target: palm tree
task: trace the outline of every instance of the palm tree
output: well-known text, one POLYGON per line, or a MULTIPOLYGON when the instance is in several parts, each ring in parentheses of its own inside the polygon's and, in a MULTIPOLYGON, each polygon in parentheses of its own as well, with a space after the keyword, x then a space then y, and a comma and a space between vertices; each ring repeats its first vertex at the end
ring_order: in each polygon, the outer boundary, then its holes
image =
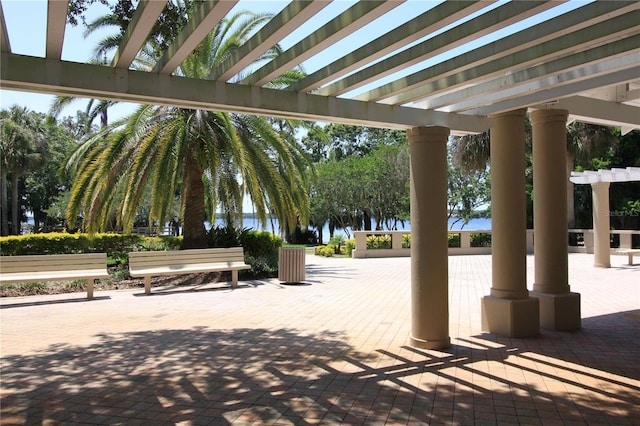
POLYGON ((9 111, 4 110, 0 112, 0 192, 1 220, 1 235, 8 235, 9 231, 8 222, 8 181, 10 176, 12 191, 12 233, 17 235, 19 231, 19 225, 20 221, 18 217, 19 195, 19 179, 29 171, 39 166, 42 162, 41 146, 44 132, 41 117, 32 112, 28 112, 24 107, 13 106, 9 111))
MULTIPOLYGON (((618 139, 614 130, 606 127, 579 122, 575 122, 567 125, 567 156, 566 160, 568 175, 575 170, 577 163, 584 167, 591 167, 592 159, 603 155, 609 150, 616 146, 618 139)), ((489 159, 490 150, 489 145, 490 141, 489 132, 476 135, 471 135, 455 138, 451 144, 454 163, 468 171, 484 170, 489 159)), ((568 226, 571 230, 575 225, 574 184, 567 179, 567 194, 568 226)), ((531 126, 528 118, 525 123, 526 129, 526 136, 527 152, 531 152, 531 126)))
MULTIPOLYGON (((619 141, 614 129, 580 122, 573 122, 567 128, 567 165, 568 177, 576 168, 577 163, 586 168, 591 168, 592 159, 603 156, 608 150, 615 148, 619 141)), ((568 225, 569 229, 575 228, 575 216, 574 185, 571 181, 567 179, 567 197, 568 225)))
MULTIPOLYGON (((86 22, 84 14, 92 0, 77 0, 70 5, 68 12, 68 20, 73 25, 77 25, 81 19, 85 26, 84 38, 98 31, 105 29, 113 29, 115 32, 105 37, 96 44, 90 64, 104 65, 108 64, 108 59, 120 45, 136 9, 136 2, 126 1, 116 2, 108 6, 111 12, 97 17, 90 22, 86 22)), ((164 49, 168 46, 187 21, 187 16, 196 4, 191 0, 180 0, 167 3, 159 21, 153 28, 149 37, 154 46, 164 49)), ((85 111, 85 133, 89 133, 92 125, 96 118, 99 117, 102 128, 108 124, 108 109, 117 103, 116 101, 89 99, 85 111)), ((50 109, 50 114, 57 118, 64 108, 75 102, 79 98, 68 96, 59 96, 54 99, 50 109)), ((135 70, 148 68, 148 64, 136 60, 132 66, 135 70)))
POLYGON ((490 141, 489 130, 483 133, 467 135, 460 137, 454 137, 450 145, 453 163, 468 172, 475 171, 485 171, 490 158, 490 141))
MULTIPOLYGON (((282 137, 266 118, 194 109, 145 105, 125 119, 106 127, 78 147, 68 163, 68 169, 76 174, 67 216, 71 224, 79 214, 84 213, 84 225, 90 232, 105 229, 110 219, 109 212, 116 210, 116 224, 126 231, 131 229, 145 189, 151 187, 150 223, 155 222, 160 226, 165 220, 175 193, 181 192, 181 221, 184 236, 182 248, 206 247, 205 220, 213 221, 218 206, 226 216, 241 220, 243 196, 249 194, 259 218, 264 224, 270 212, 282 223, 293 227, 298 220, 304 223, 308 220, 309 212, 306 178, 307 158, 293 138, 282 137)), ((176 74, 193 78, 205 78, 234 49, 244 42, 258 22, 266 17, 241 12, 220 23, 181 65, 176 74)), ((291 72, 281 78, 285 83, 299 76, 299 72, 291 72)), ((272 49, 262 57, 266 58, 278 53, 272 49)))

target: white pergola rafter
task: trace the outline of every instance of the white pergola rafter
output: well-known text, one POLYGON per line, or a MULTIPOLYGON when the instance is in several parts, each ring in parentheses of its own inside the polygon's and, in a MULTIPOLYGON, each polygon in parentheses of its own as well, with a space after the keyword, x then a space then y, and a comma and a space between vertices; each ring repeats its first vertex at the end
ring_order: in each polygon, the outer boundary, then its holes
POLYGON ((182 62, 197 46, 211 30, 211 29, 217 25, 236 4, 238 0, 230 0, 218 1, 206 0, 199 4, 198 9, 193 20, 188 22, 186 26, 180 33, 172 44, 154 67, 153 72, 164 74, 169 74, 175 71, 182 62))
POLYGON ((6 28, 6 24, 3 10, 1 1, 0 4, 0 52, 11 52, 11 47, 10 42, 6 28))
MULTIPOLYGON (((475 38, 486 35, 554 6, 551 2, 512 2, 501 6, 434 37, 407 49, 384 60, 369 66, 355 73, 315 91, 316 94, 337 96, 358 88, 379 79, 390 75, 409 66, 415 65, 429 58, 463 45, 475 38)), ((375 100, 373 99, 364 99, 360 96, 360 100, 375 100)))
POLYGON ((459 1, 442 3, 402 25, 352 52, 340 58, 288 87, 287 90, 299 91, 303 92, 315 89, 360 67, 391 53, 407 44, 415 41, 452 23, 468 14, 471 14, 494 2, 488 1, 465 2, 459 1))
POLYGON ((329 47, 338 40, 370 23, 392 9, 399 5, 406 0, 398 0, 376 1, 371 0, 357 3, 335 18, 287 50, 259 69, 242 80, 242 84, 257 85, 262 85, 274 79, 287 70, 293 68, 317 53, 329 47))
MULTIPOLYGON (((587 91, 597 87, 608 86, 615 85, 617 81, 624 80, 631 80, 640 79, 640 67, 632 67, 623 70, 619 70, 587 79, 580 80, 556 87, 550 86, 548 90, 539 91, 525 96, 522 96, 494 103, 490 105, 466 111, 463 113, 473 115, 491 115, 524 107, 534 106, 540 104, 557 104, 559 99, 572 96, 573 94, 587 91)), ((620 122, 626 124, 635 123, 635 126, 640 126, 640 115, 637 114, 637 108, 629 107, 629 109, 634 111, 633 117, 628 117, 628 122, 625 116, 619 118, 620 122)), ((620 108, 627 106, 619 103, 620 108)), ((602 114, 607 114, 607 111, 603 111, 602 114)))
POLYGON ((459 111, 470 105, 483 105, 489 103, 498 98, 503 99, 510 96, 520 96, 522 92, 532 90, 531 86, 524 89, 517 89, 526 85, 531 85, 542 87, 541 79, 553 76, 555 85, 564 79, 560 76, 565 73, 571 73, 588 78, 592 72, 597 74, 615 69, 619 69, 625 64, 631 63, 637 65, 637 53, 628 53, 636 51, 640 42, 640 35, 636 35, 620 40, 543 63, 535 65, 526 69, 510 72, 502 76, 460 89, 456 88, 445 90, 446 94, 431 96, 422 101, 414 102, 412 106, 427 109, 434 109, 443 108, 448 111, 459 111), (505 94, 505 87, 509 87, 508 91, 518 93, 514 95, 505 94))
MULTIPOLYGON (((423 98, 437 91, 457 85, 474 83, 520 67, 530 66, 546 59, 554 59, 561 55, 570 54, 585 49, 590 45, 598 45, 625 35, 637 33, 637 23, 640 18, 639 4, 630 12, 622 16, 618 15, 604 21, 604 6, 595 7, 600 4, 596 2, 590 10, 566 14, 491 43, 485 47, 476 49, 370 91, 356 97, 361 100, 382 100, 391 104, 402 104, 423 98), (588 27, 584 27, 584 20, 599 21, 588 27), (487 51, 494 52, 487 56, 487 51)), ((615 8, 616 13, 633 8, 630 5, 627 9, 615 8)))
POLYGON ((67 3, 53 0, 49 0, 47 4, 48 9, 47 14, 46 51, 46 56, 59 59, 61 58, 65 31, 65 26, 67 11, 67 3))
POLYGON ((553 107, 570 111, 572 120, 576 120, 599 125, 616 127, 620 125, 623 135, 634 129, 640 129, 640 116, 638 113, 638 108, 618 102, 608 101, 581 96, 571 96, 545 104, 532 105, 531 108, 536 109, 543 109, 553 107))
POLYGON ((112 66, 123 68, 128 68, 132 63, 146 40, 158 18, 166 5, 166 1, 162 0, 141 0, 137 8, 130 24, 116 53, 112 62, 112 66))
POLYGON ((638 54, 632 53, 619 57, 562 72, 553 74, 518 84, 513 84, 507 89, 491 93, 475 99, 471 97, 457 104, 451 103, 439 110, 450 112, 462 112, 483 107, 493 108, 500 102, 506 102, 510 101, 521 102, 526 97, 530 97, 536 94, 543 96, 540 92, 546 92, 552 95, 550 99, 573 95, 577 84, 592 86, 591 85, 599 86, 601 82, 597 77, 626 70, 633 74, 637 68, 638 54), (565 85, 571 85, 572 89, 561 89, 565 85))
POLYGON ((570 181, 575 184, 589 184, 603 182, 629 182, 640 181, 640 167, 629 167, 625 168, 601 169, 597 171, 585 170, 587 171, 579 172, 573 171, 571 174, 570 181))
POLYGON ((240 72, 254 61, 262 54, 275 45, 288 34, 293 31, 320 11, 330 4, 328 1, 320 0, 322 1, 293 1, 272 19, 246 42, 235 51, 220 65, 213 71, 209 78, 227 81, 240 72))

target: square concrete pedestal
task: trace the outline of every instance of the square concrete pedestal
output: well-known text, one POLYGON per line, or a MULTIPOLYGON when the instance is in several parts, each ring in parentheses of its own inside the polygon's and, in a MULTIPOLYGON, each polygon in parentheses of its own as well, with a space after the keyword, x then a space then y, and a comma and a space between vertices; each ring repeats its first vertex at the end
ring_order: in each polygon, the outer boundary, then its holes
POLYGON ((539 302, 537 298, 517 299, 502 299, 491 296, 485 296, 482 300, 481 306, 482 310, 482 330, 502 336, 507 337, 525 337, 538 335, 540 332, 539 317, 539 302))
POLYGON ((547 330, 564 331, 576 330, 581 328, 581 322, 580 293, 568 293, 558 294, 544 293, 532 291, 529 296, 539 299, 540 307, 540 327, 547 330))

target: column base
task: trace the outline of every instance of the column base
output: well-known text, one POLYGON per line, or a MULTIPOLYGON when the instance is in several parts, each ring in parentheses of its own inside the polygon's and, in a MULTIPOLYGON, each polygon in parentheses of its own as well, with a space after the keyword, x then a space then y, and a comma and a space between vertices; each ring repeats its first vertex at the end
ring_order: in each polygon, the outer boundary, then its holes
POLYGON ((502 299, 491 296, 485 296, 482 300, 481 306, 482 316, 482 330, 505 337, 526 337, 535 336, 540 334, 539 305, 539 300, 535 298, 517 299, 502 299))
POLYGON ((554 294, 531 291, 530 296, 539 299, 540 309, 540 327, 547 330, 566 331, 577 330, 581 328, 581 315, 580 294, 571 292, 559 294, 554 294))
POLYGON ((427 340, 421 339, 411 336, 410 337, 410 346, 417 348, 424 349, 445 349, 451 347, 451 341, 449 337, 445 339, 441 340, 427 340))

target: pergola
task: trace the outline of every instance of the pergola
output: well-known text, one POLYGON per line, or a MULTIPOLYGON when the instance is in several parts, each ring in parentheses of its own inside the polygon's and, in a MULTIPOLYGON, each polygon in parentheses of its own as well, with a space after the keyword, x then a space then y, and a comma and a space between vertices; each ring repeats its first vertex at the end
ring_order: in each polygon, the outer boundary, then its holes
POLYGON ((542 328, 571 329, 580 327, 580 296, 570 292, 567 278, 566 215, 558 211, 564 200, 567 177, 564 158, 567 119, 621 127, 624 133, 640 127, 640 2, 606 1, 571 3, 563 14, 557 11, 568 5, 560 1, 454 1, 438 3, 422 13, 413 12, 416 2, 394 1, 359 1, 331 18, 320 13, 333 5, 328 1, 273 2, 277 14, 208 77, 200 81, 172 74, 207 33, 229 13, 238 1, 202 1, 195 15, 150 71, 131 70, 132 63, 167 1, 141 0, 117 53, 108 66, 61 60, 68 1, 49 0, 44 58, 13 54, 4 16, 0 7, 0 85, 5 89, 286 117, 408 130, 411 154, 412 294, 412 345, 433 348, 449 346, 447 280, 446 169, 446 143, 450 134, 478 133, 491 128, 493 243, 493 281, 491 293, 483 299, 483 326, 487 331, 512 336, 537 335, 542 328), (534 136, 535 233, 536 279, 533 293, 526 289, 526 231, 524 189, 524 117, 530 110, 534 136), (303 79, 282 90, 263 87, 273 78, 331 49, 333 45, 359 31, 375 32, 378 25, 395 21, 398 25, 322 62, 303 79), (279 56, 257 68, 248 66, 254 59, 298 29, 315 22, 320 27, 308 31, 279 56))
POLYGON ((596 171, 588 170, 580 172, 571 172, 570 181, 575 184, 590 184, 592 189, 593 207, 594 253, 594 265, 597 267, 610 267, 610 231, 609 188, 611 183, 620 182, 640 182, 640 167, 628 167, 626 168, 615 168, 608 170, 600 170, 596 171))

